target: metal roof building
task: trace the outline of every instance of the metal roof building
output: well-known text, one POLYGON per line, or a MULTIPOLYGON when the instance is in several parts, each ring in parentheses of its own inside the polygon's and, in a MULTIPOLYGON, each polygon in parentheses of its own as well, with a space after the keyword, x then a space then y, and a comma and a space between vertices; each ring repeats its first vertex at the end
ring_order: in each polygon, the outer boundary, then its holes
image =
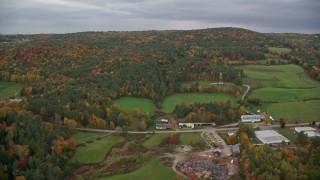
POLYGON ((277 132, 273 130, 264 130, 260 131, 255 131, 255 134, 258 139, 264 144, 278 144, 283 142, 289 143, 290 141, 285 137, 277 132))
POLYGON ((241 122, 252 122, 252 123, 261 121, 261 117, 262 119, 261 115, 242 115, 241 118, 241 122))
POLYGON ((301 132, 305 132, 303 133, 306 134, 309 138, 311 137, 315 137, 320 136, 320 135, 315 128, 309 127, 297 127, 296 126, 295 131, 299 133, 301 132))
POLYGON ((311 127, 295 127, 295 131, 299 133, 302 131, 304 132, 305 131, 316 131, 316 129, 311 127))

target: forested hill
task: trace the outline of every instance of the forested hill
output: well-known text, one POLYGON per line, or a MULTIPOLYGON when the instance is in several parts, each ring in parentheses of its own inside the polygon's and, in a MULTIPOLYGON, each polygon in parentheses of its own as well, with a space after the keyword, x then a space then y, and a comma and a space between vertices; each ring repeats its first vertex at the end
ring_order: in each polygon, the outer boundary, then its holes
POLYGON ((96 116, 107 119, 106 108, 110 107, 113 99, 125 96, 145 97, 153 100, 159 108, 163 98, 181 90, 181 82, 198 80, 223 81, 233 81, 241 79, 245 74, 242 70, 233 66, 235 64, 278 63, 278 64, 295 63, 299 64, 305 68, 313 78, 320 79, 319 72, 319 39, 316 35, 282 34, 265 34, 237 28, 217 28, 211 29, 180 31, 153 31, 131 32, 87 32, 67 34, 47 34, 0 36, 0 80, 17 82, 27 84, 21 93, 28 97, 29 103, 28 110, 40 115, 47 120, 53 120, 57 113, 61 116, 79 120, 83 124, 87 124, 88 119, 96 116), (269 47, 284 48, 289 48, 289 52, 277 52, 269 47))

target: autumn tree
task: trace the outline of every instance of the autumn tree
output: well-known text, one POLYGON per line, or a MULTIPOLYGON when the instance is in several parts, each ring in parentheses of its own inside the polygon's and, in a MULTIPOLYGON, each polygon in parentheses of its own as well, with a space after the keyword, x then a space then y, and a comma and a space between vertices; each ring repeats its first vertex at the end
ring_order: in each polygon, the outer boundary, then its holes
POLYGON ((264 123, 267 125, 270 123, 270 117, 267 115, 266 114, 263 118, 264 123))
POLYGON ((146 121, 145 120, 141 120, 143 121, 140 121, 139 128, 141 131, 145 131, 147 127, 146 121))
POLYGON ((249 144, 249 138, 247 134, 248 133, 243 132, 242 134, 241 132, 240 142, 243 147, 249 144))
POLYGON ((245 115, 246 114, 246 110, 244 106, 240 106, 239 111, 240 116, 241 115, 245 115))
POLYGON ((219 73, 219 81, 222 81, 223 79, 223 74, 221 73, 219 73))
POLYGON ((286 123, 285 119, 281 117, 279 120, 279 121, 281 128, 285 128, 286 123))
POLYGON ((230 136, 228 136, 227 139, 227 144, 229 145, 233 145, 238 143, 237 137, 234 135, 230 136))
POLYGON ((299 133, 298 134, 298 135, 296 139, 296 142, 301 145, 304 146, 308 144, 309 143, 309 139, 307 135, 302 131, 299 133))
POLYGON ((109 126, 112 131, 115 127, 114 123, 112 122, 114 121, 110 121, 109 126))

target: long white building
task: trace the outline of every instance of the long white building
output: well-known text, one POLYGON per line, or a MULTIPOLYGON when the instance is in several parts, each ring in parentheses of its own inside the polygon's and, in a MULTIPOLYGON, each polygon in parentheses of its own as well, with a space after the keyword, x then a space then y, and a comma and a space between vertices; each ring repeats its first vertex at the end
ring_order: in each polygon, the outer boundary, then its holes
POLYGON ((264 130, 260 131, 255 131, 255 136, 264 144, 279 144, 283 142, 290 143, 290 140, 289 140, 285 137, 277 132, 273 130, 264 130))
POLYGON ((242 115, 241 118, 241 122, 252 122, 252 123, 256 122, 260 122, 262 117, 260 116, 262 115, 242 115))

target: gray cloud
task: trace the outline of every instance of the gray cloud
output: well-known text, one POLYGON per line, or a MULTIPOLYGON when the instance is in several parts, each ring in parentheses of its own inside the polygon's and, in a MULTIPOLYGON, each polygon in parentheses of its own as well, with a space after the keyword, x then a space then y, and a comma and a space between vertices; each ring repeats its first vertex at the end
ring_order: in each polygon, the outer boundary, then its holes
POLYGON ((289 32, 312 33, 320 33, 320 1, 316 0, 206 0, 159 0, 155 1, 149 0, 48 0, 0 0, 0 33, 60 33, 86 31, 114 31, 168 29, 192 29, 231 26, 246 28, 262 32, 289 32))

